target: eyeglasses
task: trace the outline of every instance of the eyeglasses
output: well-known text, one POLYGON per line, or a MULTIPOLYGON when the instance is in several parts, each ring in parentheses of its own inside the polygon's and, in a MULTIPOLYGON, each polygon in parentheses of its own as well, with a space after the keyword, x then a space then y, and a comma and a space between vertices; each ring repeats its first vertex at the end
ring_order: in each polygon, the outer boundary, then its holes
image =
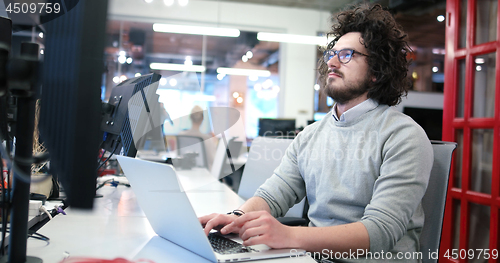
POLYGON ((336 55, 341 63, 345 64, 349 62, 352 58, 353 54, 356 53, 368 57, 368 55, 359 52, 352 49, 333 50, 332 49, 324 51, 323 58, 323 59, 326 64, 330 60, 336 55))

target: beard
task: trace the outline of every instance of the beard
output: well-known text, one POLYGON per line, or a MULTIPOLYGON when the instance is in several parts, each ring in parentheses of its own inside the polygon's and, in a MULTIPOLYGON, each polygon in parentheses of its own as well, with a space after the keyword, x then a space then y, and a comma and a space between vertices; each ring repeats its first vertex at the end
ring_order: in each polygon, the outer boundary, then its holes
MULTIPOLYGON (((342 105, 362 95, 368 91, 371 85, 371 79, 367 74, 364 78, 356 82, 351 82, 345 83, 345 87, 334 87, 333 79, 326 78, 326 85, 324 90, 326 95, 332 98, 338 104, 342 105)), ((338 74, 339 74, 343 77, 344 75, 340 72, 333 70, 338 74)))

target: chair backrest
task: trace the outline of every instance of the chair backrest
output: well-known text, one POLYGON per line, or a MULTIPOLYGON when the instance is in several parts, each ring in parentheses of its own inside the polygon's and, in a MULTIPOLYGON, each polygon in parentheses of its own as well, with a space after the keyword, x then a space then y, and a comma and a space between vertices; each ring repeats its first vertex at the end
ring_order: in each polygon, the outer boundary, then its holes
POLYGON ((420 246, 424 263, 431 262, 437 262, 437 259, 433 259, 429 258, 429 252, 435 252, 439 249, 443 220, 448 184, 448 180, 451 166, 452 154, 457 145, 455 142, 431 141, 434 155, 434 160, 427 189, 422 200, 422 205, 425 215, 425 223, 420 238, 420 246))
MULTIPOLYGON (((269 137, 257 137, 252 142, 248 155, 248 159, 245 165, 238 191, 238 195, 245 199, 251 198, 259 187, 270 177, 272 176, 275 169, 279 166, 287 148, 294 139, 285 139, 269 137)), ((302 201, 291 208, 286 215, 288 217, 302 217, 305 203, 305 197, 302 201)))
POLYGON ((197 153, 198 155, 195 159, 196 163, 196 167, 208 167, 206 152, 203 138, 197 136, 183 135, 177 135, 177 152, 179 156, 181 156, 187 153, 197 153))

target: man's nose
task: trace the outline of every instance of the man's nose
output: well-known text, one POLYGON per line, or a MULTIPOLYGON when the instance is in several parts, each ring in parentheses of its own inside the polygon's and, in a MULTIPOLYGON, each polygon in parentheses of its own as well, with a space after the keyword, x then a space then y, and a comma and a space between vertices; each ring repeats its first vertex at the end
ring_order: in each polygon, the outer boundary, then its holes
POLYGON ((328 60, 327 64, 328 68, 338 68, 340 65, 341 64, 338 58, 338 55, 334 55, 330 60, 328 60))

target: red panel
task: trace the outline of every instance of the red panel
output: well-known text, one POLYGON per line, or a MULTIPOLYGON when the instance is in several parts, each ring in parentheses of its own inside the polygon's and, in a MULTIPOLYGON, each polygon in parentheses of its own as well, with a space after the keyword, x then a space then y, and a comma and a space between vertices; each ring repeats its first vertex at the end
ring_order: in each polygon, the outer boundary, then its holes
POLYGON ((471 48, 465 52, 475 56, 478 55, 495 52, 497 48, 497 43, 495 42, 486 42, 488 43, 483 43, 479 45, 471 47, 471 48))
MULTIPOLYGON (((465 57, 467 53, 467 49, 463 49, 455 51, 455 58, 457 59, 461 59, 465 58, 465 57)), ((458 30, 457 33, 458 35, 458 30)))
MULTIPOLYGON (((491 194, 492 202, 490 212, 491 210, 490 229, 490 249, 498 249, 500 246, 499 234, 500 230, 499 221, 500 193, 500 163, 497 161, 493 161, 492 174, 492 187, 491 194)), ((495 96, 495 117, 494 138, 493 153, 492 160, 500 160, 500 64, 500 51, 497 50, 496 57, 497 64, 495 70, 496 75, 495 96)), ((497 42, 496 40, 497 47, 500 43, 500 16, 497 15, 497 42)), ((499 262, 500 260, 496 260, 490 259, 490 262, 499 262)), ((497 14, 500 14, 500 7, 498 5, 497 14)))
POLYGON ((471 127, 469 128, 480 129, 478 128, 485 129, 490 129, 494 128, 496 124, 496 120, 493 118, 472 118, 467 121, 466 122, 464 118, 456 118, 456 119, 452 121, 454 129, 455 128, 459 128, 461 129, 465 127, 471 127))
POLYGON ((464 196, 465 199, 467 199, 467 201, 475 203, 489 206, 494 205, 494 199, 491 198, 491 195, 477 192, 473 191, 467 191, 464 196))
MULTIPOLYGON (((443 258, 442 253, 451 248, 453 235, 453 200, 460 200, 461 204, 460 223, 460 232, 459 249, 467 249, 469 236, 469 203, 475 203, 490 206, 491 215, 490 226, 490 249, 498 249, 499 245, 500 183, 500 162, 493 161, 492 174, 492 186, 491 195, 472 191, 468 191, 471 171, 471 137, 472 129, 494 129, 493 159, 500 160, 500 17, 497 17, 497 41, 485 43, 475 46, 476 14, 476 0, 467 0, 467 21, 460 21, 460 0, 447 0, 447 9, 446 48, 443 123, 443 140, 450 141, 455 141, 455 129, 463 129, 463 149, 462 160, 453 159, 453 163, 458 162, 462 164, 461 188, 453 188, 454 175, 454 164, 452 167, 449 185, 442 236, 440 262, 468 262, 464 260, 456 261, 443 258), (491 118, 471 118, 473 95, 474 74, 472 61, 474 56, 496 52, 497 65, 496 70, 495 116, 491 118), (458 60, 465 59, 466 67, 464 105, 464 118, 455 118, 456 112, 458 77, 458 60), (460 33, 460 23, 466 23, 466 44, 465 48, 458 49, 460 33)), ((490 259, 489 262, 499 262, 498 260, 490 259)), ((500 14, 500 5, 499 7, 497 14, 500 14)))
POLYGON ((476 129, 480 128, 485 129, 490 129, 494 128, 495 124, 495 119, 493 118, 471 118, 468 123, 469 127, 476 129))
MULTIPOLYGON (((469 215, 468 217, 469 211, 469 205, 466 199, 465 198, 461 200, 461 204, 460 225, 460 232, 459 249, 467 249, 468 247, 469 233, 469 215)), ((466 262, 464 261, 458 261, 461 262, 466 262)))
MULTIPOLYGON (((447 23, 445 38, 446 38, 445 44, 446 52, 444 64, 445 78, 444 84, 443 117, 443 132, 442 137, 444 141, 455 141, 454 135, 454 131, 452 123, 455 115, 455 108, 456 94, 455 89, 457 85, 457 67, 455 57, 455 51, 458 45, 458 39, 459 35, 455 32, 458 24, 458 13, 456 1, 446 1, 447 23)), ((440 262, 453 262, 443 257, 443 252, 451 247, 453 228, 453 200, 450 191, 452 190, 453 182, 452 183, 453 177, 451 173, 448 188, 448 192, 445 209, 439 254, 440 262)), ((458 160, 452 160, 453 163, 458 160)), ((452 172, 454 166, 452 163, 452 172)))
MULTIPOLYGON (((455 51, 458 45, 459 34, 455 32, 458 24, 459 18, 456 1, 446 1, 447 17, 447 24, 445 38, 446 38, 445 45, 446 49, 445 56, 444 69, 445 79, 444 83, 443 118, 443 135, 442 137, 444 141, 454 141, 454 133, 452 125, 452 122, 454 118, 456 106, 455 105, 456 97, 455 99, 456 94, 455 89, 457 85, 457 67, 455 57, 455 51)), ((450 208, 445 210, 451 210, 450 208)))

